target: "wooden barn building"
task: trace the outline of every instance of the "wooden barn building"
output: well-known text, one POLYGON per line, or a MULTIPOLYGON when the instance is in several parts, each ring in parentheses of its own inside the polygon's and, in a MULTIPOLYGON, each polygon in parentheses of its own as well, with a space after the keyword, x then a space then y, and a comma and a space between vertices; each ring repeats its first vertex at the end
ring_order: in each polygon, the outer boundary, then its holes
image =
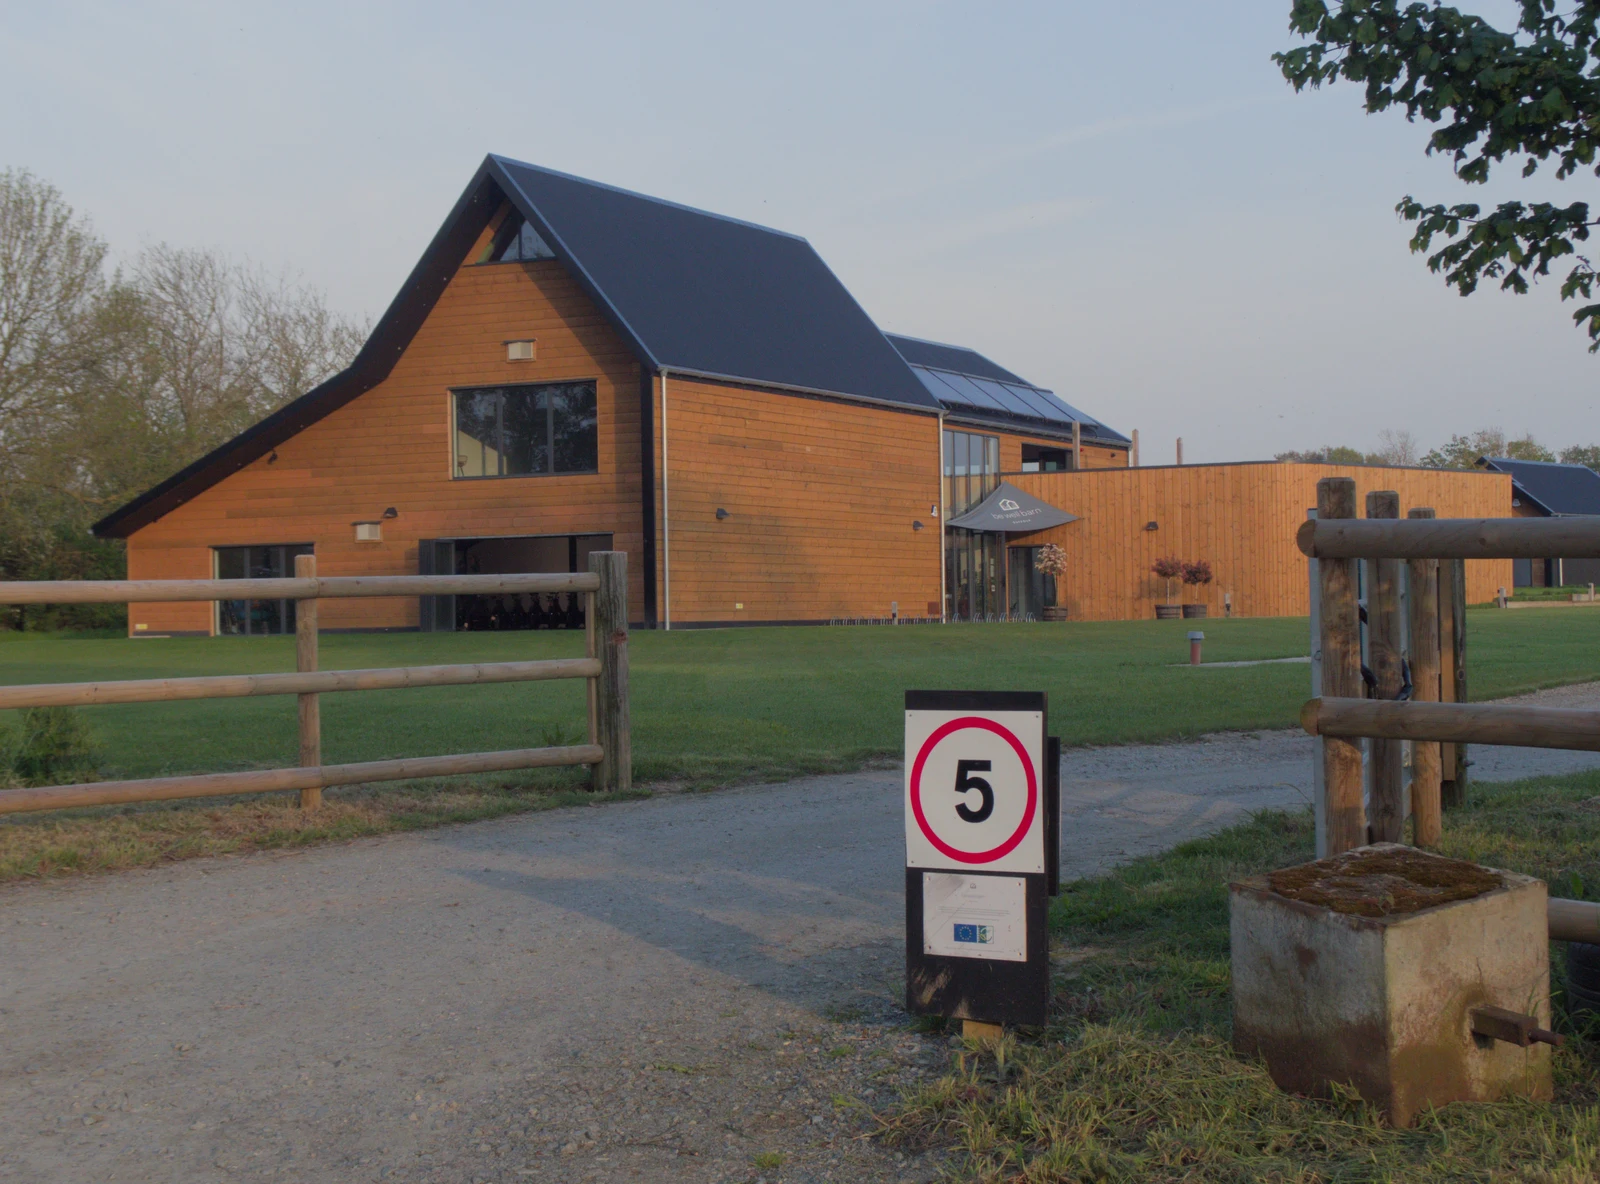
MULTIPOLYGON (((1237 615, 1305 612, 1305 567, 1292 542, 1323 466, 1272 465, 1129 469, 1130 439, 973 350, 882 332, 803 238, 492 155, 485 160, 349 368, 100 521, 97 534, 125 539, 131 579, 289 575, 295 554, 314 551, 322 576, 580 570, 596 548, 629 553, 631 615, 644 627, 1036 615, 1042 590, 1032 567, 1039 544, 1060 541, 1080 566, 1058 591, 1074 617, 1150 616, 1152 558, 1172 551, 1210 560, 1237 615), (1049 531, 970 529, 952 524, 990 497, 1005 478, 1065 513, 1049 531)), ((320 609, 324 628, 445 630, 576 625, 575 607, 556 599, 329 600, 320 609)), ((268 634, 293 630, 290 602, 132 605, 132 634, 268 634)), ((1356 469, 1356 474, 1400 473, 1388 486, 1444 515, 1505 513, 1509 476, 1356 469)))

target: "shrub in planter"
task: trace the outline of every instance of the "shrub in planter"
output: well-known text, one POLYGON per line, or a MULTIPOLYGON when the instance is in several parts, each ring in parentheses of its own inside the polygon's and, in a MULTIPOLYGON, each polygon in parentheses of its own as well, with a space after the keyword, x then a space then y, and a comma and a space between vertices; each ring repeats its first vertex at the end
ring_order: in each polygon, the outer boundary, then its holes
POLYGON ((1048 543, 1040 547, 1035 566, 1036 570, 1051 577, 1053 594, 1049 605, 1045 607, 1042 615, 1044 620, 1066 620, 1066 610, 1059 605, 1059 585, 1068 570, 1068 560, 1065 552, 1058 544, 1048 543))
POLYGON ((1173 603, 1174 593, 1174 582, 1182 576, 1187 565, 1184 561, 1175 557, 1166 557, 1157 560, 1150 569, 1153 574, 1167 582, 1167 592, 1166 603, 1156 606, 1156 619, 1166 619, 1177 618, 1180 614, 1179 606, 1173 603))
MULTIPOLYGON (((1211 583, 1214 577, 1210 564, 1203 560, 1183 564, 1180 578, 1184 584, 1194 588, 1211 583)), ((1204 617, 1206 613, 1206 605, 1202 603, 1186 603, 1183 607, 1185 617, 1204 617)))

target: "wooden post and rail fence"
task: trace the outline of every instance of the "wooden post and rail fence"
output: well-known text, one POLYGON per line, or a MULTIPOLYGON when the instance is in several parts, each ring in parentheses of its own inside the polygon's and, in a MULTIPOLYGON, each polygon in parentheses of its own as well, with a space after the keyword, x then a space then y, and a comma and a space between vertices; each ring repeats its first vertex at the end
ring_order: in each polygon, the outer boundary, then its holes
POLYGON ((322 788, 347 784, 587 764, 595 791, 630 790, 632 773, 628 688, 626 553, 595 551, 583 573, 318 578, 313 555, 296 557, 294 578, 191 580, 0 582, 0 604, 115 603, 271 599, 296 601, 296 672, 285 673, 0 686, 0 709, 170 701, 290 694, 297 696, 299 753, 297 767, 244 772, 177 776, 0 790, 0 814, 96 805, 298 790, 302 809, 319 808, 322 788), (317 601, 333 598, 562 593, 585 596, 586 655, 579 658, 323 671, 318 669, 317 601), (588 680, 586 744, 325 765, 321 761, 320 694, 335 692, 572 679, 588 680))
MULTIPOLYGON (((1464 804, 1444 799, 1442 766, 1460 760, 1462 745, 1481 744, 1600 751, 1600 711, 1441 701, 1441 689, 1465 689, 1461 663, 1463 582, 1457 560, 1565 557, 1600 558, 1600 517, 1465 519, 1437 519, 1430 508, 1415 507, 1402 519, 1395 492, 1369 493, 1364 520, 1356 516, 1354 480, 1329 477, 1319 481, 1317 517, 1302 524, 1296 539, 1302 552, 1317 562, 1320 599, 1321 694, 1304 705, 1300 721, 1307 732, 1322 738, 1322 773, 1328 856, 1372 842, 1402 842, 1405 817, 1400 745, 1413 743, 1411 802, 1414 842, 1424 848, 1441 841, 1444 806, 1464 804), (1403 686, 1398 565, 1408 566, 1411 697, 1397 698, 1403 686), (1363 674, 1357 564, 1368 560, 1368 660, 1363 674), (1369 741, 1370 794, 1364 792, 1362 740, 1369 741)), ((1548 907, 1551 939, 1600 942, 1600 903, 1552 899, 1548 907)))

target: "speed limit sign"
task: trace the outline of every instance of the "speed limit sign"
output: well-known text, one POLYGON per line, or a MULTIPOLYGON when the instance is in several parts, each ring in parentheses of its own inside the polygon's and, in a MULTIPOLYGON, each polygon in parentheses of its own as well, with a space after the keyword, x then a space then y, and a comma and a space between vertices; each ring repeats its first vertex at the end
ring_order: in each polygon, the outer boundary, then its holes
POLYGON ((1059 742, 1047 736, 1046 696, 1036 692, 909 691, 905 703, 905 826, 907 930, 907 1006, 912 1012, 997 1023, 1042 1024, 1048 998, 1048 943, 1045 920, 1049 896, 1055 891, 1059 864, 1059 742))
POLYGON ((1045 715, 1042 702, 1036 710, 907 709, 905 770, 907 867, 1042 873, 1046 872, 1044 800, 1045 753, 1045 715))

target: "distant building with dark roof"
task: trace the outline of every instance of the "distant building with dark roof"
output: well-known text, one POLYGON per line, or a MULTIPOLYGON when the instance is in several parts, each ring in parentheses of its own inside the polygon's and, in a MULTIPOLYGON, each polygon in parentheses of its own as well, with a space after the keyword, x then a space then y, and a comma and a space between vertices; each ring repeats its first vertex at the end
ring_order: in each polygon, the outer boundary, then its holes
MULTIPOLYGON (((1006 614, 1004 545, 942 526, 995 488, 1001 474, 1127 466, 1129 438, 971 349, 884 334, 803 237, 492 155, 479 168, 350 367, 101 520, 97 534, 126 539, 132 579, 288 575, 295 555, 314 551, 320 575, 579 570, 595 548, 629 553, 633 617, 649 626, 1006 614)), ((342 600, 321 606, 325 627, 454 629, 525 627, 573 621, 572 606, 443 597, 419 602, 342 600)), ((272 633, 292 630, 292 602, 140 605, 130 614, 133 633, 272 633)))
MULTIPOLYGON (((1482 457, 1476 462, 1479 468, 1511 475, 1512 481, 1512 513, 1516 516, 1537 516, 1600 515, 1600 473, 1580 464, 1529 461, 1503 457, 1482 457)), ((1548 559, 1520 559, 1513 562, 1513 583, 1519 587, 1600 584, 1600 560, 1552 557, 1548 559)))

